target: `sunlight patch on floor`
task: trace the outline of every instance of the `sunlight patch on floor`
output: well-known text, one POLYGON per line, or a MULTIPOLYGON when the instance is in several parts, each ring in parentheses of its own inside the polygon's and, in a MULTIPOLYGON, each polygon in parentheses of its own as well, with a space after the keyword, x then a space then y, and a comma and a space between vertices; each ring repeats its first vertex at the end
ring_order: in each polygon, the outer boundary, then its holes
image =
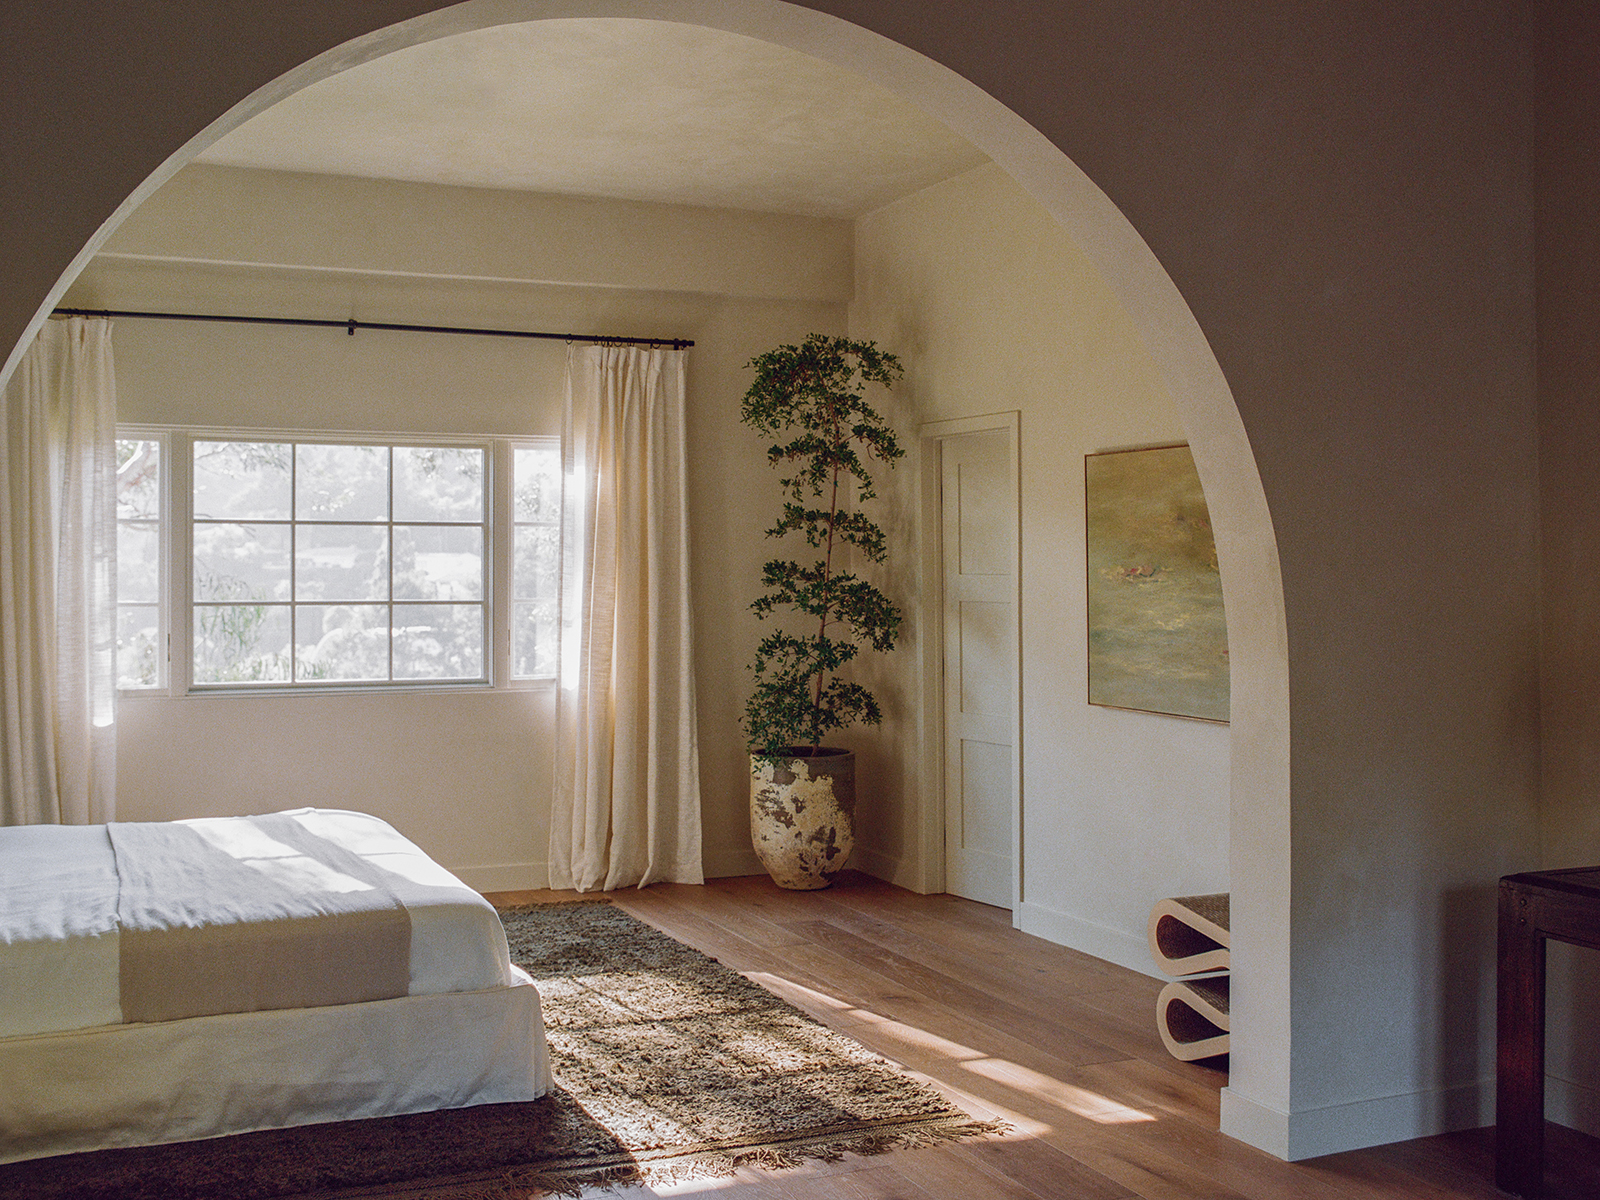
POLYGON ((848 1003, 780 976, 765 972, 743 971, 746 978, 798 1005, 809 1004, 842 1017, 860 1011, 848 1003))
POLYGON ((1068 1084, 1010 1061, 996 1058, 984 1058, 961 1063, 963 1069, 1057 1105, 1077 1115, 1101 1124, 1125 1124, 1158 1120, 1154 1115, 1121 1103, 1095 1092, 1068 1084))
MULTIPOLYGON (((1103 1125, 1116 1125, 1156 1121, 1156 1116, 1096 1092, 1064 1082, 1034 1070, 883 1015, 853 1005, 770 973, 750 973, 748 977, 773 991, 795 998, 797 1003, 809 1002, 841 1023, 862 1026, 879 1045, 889 1044, 888 1054, 905 1060, 949 1062, 966 1072, 1103 1125)), ((1030 1136, 1051 1131, 1050 1127, 1020 1114, 1003 1111, 991 1102, 975 1096, 970 1099, 993 1111, 995 1116, 1028 1130, 1030 1136)), ((930 1082, 949 1090, 956 1088, 954 1082, 928 1078, 930 1082)))

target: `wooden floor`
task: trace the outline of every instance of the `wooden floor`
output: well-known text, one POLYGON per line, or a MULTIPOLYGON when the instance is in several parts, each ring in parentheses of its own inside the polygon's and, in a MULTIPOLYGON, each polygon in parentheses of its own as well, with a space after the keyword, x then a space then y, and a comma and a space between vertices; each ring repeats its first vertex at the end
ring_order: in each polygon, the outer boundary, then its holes
MULTIPOLYGON (((584 1197, 704 1194, 736 1200, 1065 1200, 1494 1200, 1492 1129, 1442 1136, 1294 1164, 1284 1163, 1216 1132, 1223 1072, 1171 1059, 1155 1033, 1154 1010, 1159 981, 1015 931, 1008 912, 948 896, 919 896, 851 872, 825 892, 783 892, 764 877, 716 880, 702 887, 667 885, 610 893, 615 903, 683 942, 691 944, 918 1074, 977 1117, 1003 1119, 1015 1128, 1003 1137, 772 1172, 749 1170, 735 1179, 656 1190, 638 1187, 588 1190, 584 1197)), ((1550 1127, 1547 1195, 1555 1200, 1600 1198, 1600 1142, 1550 1127)), ((572 893, 526 892, 491 896, 502 904, 552 898, 572 893)))

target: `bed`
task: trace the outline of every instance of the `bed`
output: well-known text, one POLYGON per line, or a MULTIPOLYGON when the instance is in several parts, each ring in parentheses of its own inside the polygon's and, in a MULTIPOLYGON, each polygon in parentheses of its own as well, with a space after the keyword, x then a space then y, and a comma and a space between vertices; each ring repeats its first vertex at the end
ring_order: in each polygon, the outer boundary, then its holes
POLYGON ((383 821, 361 813, 302 809, 260 816, 157 823, 0 828, 0 1162, 85 1150, 184 1140, 283 1126, 538 1098, 550 1084, 537 989, 509 960, 504 934, 493 908, 383 821))

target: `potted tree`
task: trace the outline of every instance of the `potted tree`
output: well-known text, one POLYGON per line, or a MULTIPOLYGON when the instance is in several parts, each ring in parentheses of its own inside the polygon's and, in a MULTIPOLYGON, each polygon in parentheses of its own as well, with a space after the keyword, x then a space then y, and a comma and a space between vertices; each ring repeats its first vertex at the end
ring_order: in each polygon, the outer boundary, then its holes
POLYGON ((768 450, 769 464, 785 470, 783 512, 766 536, 799 535, 819 556, 808 562, 774 558, 762 568, 763 593, 750 607, 762 619, 784 612, 791 617, 761 640, 751 667, 755 685, 742 719, 752 762, 751 821, 755 851, 777 884, 794 889, 826 888, 847 861, 854 842, 854 752, 821 744, 829 733, 856 724, 879 724, 882 713, 870 691, 839 674, 864 646, 882 652, 895 647, 901 612, 876 586, 841 567, 849 548, 875 564, 886 559, 885 534, 858 506, 875 495, 868 459, 891 465, 904 454, 890 428, 864 396, 867 384, 889 385, 903 373, 898 358, 868 343, 812 333, 801 346, 780 346, 747 363, 757 374, 741 405, 743 423, 775 441, 768 450))

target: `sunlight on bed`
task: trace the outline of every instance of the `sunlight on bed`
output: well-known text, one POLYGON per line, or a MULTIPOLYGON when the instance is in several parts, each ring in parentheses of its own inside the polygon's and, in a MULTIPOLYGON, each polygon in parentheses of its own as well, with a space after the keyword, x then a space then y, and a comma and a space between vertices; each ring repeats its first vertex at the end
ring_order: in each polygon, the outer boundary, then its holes
POLYGON ((216 849, 282 885, 300 892, 354 893, 374 890, 373 886, 308 857, 299 850, 273 838, 254 826, 227 818, 201 818, 181 822, 216 849))
POLYGON ((372 865, 419 885, 460 890, 461 884, 451 873, 420 851, 389 825, 360 813, 325 810, 313 810, 292 815, 294 820, 312 834, 337 842, 372 865))

